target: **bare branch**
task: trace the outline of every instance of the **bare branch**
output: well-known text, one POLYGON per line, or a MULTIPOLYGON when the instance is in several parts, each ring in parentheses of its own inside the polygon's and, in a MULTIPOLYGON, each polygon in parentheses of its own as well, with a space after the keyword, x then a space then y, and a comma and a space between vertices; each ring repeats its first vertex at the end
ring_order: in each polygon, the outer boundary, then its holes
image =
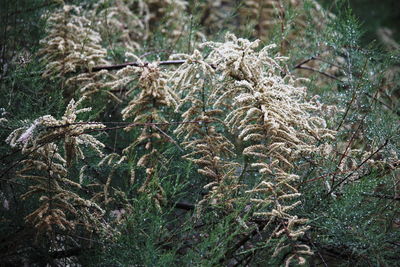
MULTIPOLYGON (((97 66, 92 69, 93 72, 96 72, 102 70, 117 70, 122 69, 128 66, 143 67, 147 66, 150 63, 148 62, 141 63, 137 62, 127 62, 127 63, 112 65, 103 65, 97 66)), ((171 60, 167 61, 162 61, 158 62, 158 65, 177 65, 182 64, 187 61, 185 60, 171 60)))

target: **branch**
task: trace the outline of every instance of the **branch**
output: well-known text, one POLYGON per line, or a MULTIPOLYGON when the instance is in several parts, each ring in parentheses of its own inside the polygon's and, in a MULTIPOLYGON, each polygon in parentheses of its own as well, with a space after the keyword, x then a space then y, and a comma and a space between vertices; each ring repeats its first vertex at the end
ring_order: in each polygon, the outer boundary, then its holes
POLYGON ((330 74, 313 68, 308 66, 301 66, 301 65, 294 68, 298 69, 302 69, 311 71, 316 72, 330 78, 335 80, 339 82, 343 82, 341 80, 334 76, 330 74))
POLYGON ((359 169, 368 161, 377 153, 381 150, 388 144, 389 140, 390 139, 386 139, 386 140, 381 146, 362 162, 357 166, 357 168, 348 175, 338 183, 336 185, 332 186, 331 190, 326 194, 329 195, 338 187, 347 180, 359 169))
POLYGON ((379 103, 387 108, 395 114, 399 116, 400 116, 400 112, 398 109, 397 111, 395 110, 387 104, 378 99, 376 96, 372 96, 371 94, 367 93, 364 94, 378 102, 379 103))
POLYGON ((257 223, 259 225, 255 229, 246 235, 235 244, 234 246, 227 250, 225 254, 224 253, 224 257, 220 258, 219 263, 222 264, 226 259, 230 259, 238 249, 239 249, 249 241, 256 235, 262 231, 265 227, 268 224, 264 221, 261 221, 257 223))
POLYGON ((186 210, 193 210, 195 209, 195 205, 190 203, 184 202, 176 202, 175 205, 176 208, 186 210))
POLYGON ((373 197, 381 199, 395 200, 400 201, 400 196, 392 196, 380 194, 373 194, 365 193, 361 193, 361 195, 366 196, 373 197))
POLYGON ((327 62, 322 59, 318 58, 319 54, 315 55, 317 56, 313 56, 302 61, 293 67, 293 69, 302 69, 311 71, 316 72, 330 78, 340 82, 342 82, 341 80, 334 76, 328 73, 324 72, 321 71, 308 66, 302 66, 305 64, 309 62, 314 60, 318 60, 338 67, 340 66, 335 65, 332 63, 327 62))
POLYGON ((50 252, 49 255, 52 259, 68 258, 69 257, 76 256, 80 255, 83 251, 87 252, 88 248, 73 248, 67 250, 50 252))
MULTIPOLYGON (((361 86, 362 80, 361 78, 354 89, 353 95, 351 100, 347 106, 346 110, 336 130, 336 131, 340 131, 339 130, 344 122, 349 112, 351 107, 357 96, 357 92, 361 86)), ((365 71, 367 66, 368 60, 366 60, 363 67, 361 77, 364 75, 365 71)))
POLYGON ((184 151, 174 139, 158 127, 155 125, 153 125, 151 126, 162 134, 172 143, 182 152, 184 152, 184 151))
MULTIPOLYGON (((102 70, 117 70, 122 69, 128 66, 143 67, 147 66, 149 63, 150 62, 145 62, 141 63, 137 62, 127 62, 127 63, 112 65, 103 65, 97 66, 92 69, 93 72, 96 72, 102 70)), ((158 65, 177 65, 182 64, 186 62, 186 60, 171 60, 167 61, 162 61, 158 62, 158 65)))
POLYGON ((216 121, 190 121, 184 122, 180 121, 182 122, 175 122, 155 123, 130 123, 126 125, 117 126, 113 127, 100 128, 88 130, 81 133, 79 134, 86 134, 94 132, 108 131, 111 130, 120 129, 130 127, 153 127, 159 125, 163 126, 168 125, 187 124, 202 124, 202 123, 206 124, 211 123, 216 121))
MULTIPOLYGON (((362 126, 368 113, 366 113, 362 119, 359 123, 359 124, 356 130, 352 135, 352 136, 347 145, 337 165, 336 170, 338 170, 339 169, 341 164, 346 155, 347 157, 347 153, 350 147, 355 139, 355 138, 362 126)), ((336 175, 335 173, 332 177, 331 182, 331 186, 333 186, 335 182, 336 175)))
MULTIPOLYGON (((316 56, 312 56, 312 57, 306 59, 302 61, 293 67, 293 69, 295 69, 299 68, 303 65, 311 61, 316 59, 316 56)), ((318 54, 317 55, 318 57, 318 54)))

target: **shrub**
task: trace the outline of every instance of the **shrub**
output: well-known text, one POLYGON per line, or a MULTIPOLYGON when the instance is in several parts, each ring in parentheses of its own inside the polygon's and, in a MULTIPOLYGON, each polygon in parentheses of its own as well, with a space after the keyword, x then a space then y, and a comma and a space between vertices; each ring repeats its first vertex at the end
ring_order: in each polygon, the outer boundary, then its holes
POLYGON ((0 223, 2 264, 61 265, 127 265, 168 266, 180 264, 200 266, 317 265, 394 265, 398 260, 399 148, 399 134, 397 105, 396 54, 388 54, 373 46, 360 47, 361 28, 349 9, 339 6, 335 16, 313 1, 211 1, 103 0, 105 1, 32 2, 22 11, 8 4, 2 33, 14 35, 14 43, 5 37, 2 52, 0 134, 4 139, 0 164, 2 215, 0 223), (17 33, 22 27, 8 18, 24 21, 28 28, 40 32, 26 43, 17 33), (26 63, 17 59, 24 54, 30 55, 26 63))

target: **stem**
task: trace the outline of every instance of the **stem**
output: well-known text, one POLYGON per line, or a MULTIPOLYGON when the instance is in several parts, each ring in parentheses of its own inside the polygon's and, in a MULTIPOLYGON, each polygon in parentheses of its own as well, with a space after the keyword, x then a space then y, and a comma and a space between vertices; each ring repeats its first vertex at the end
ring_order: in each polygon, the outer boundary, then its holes
MULTIPOLYGON (((148 62, 141 63, 137 62, 127 62, 127 63, 112 65, 103 65, 97 66, 92 69, 93 72, 96 72, 102 70, 117 70, 122 69, 128 66, 143 67, 147 66, 150 63, 148 62)), ((186 62, 186 60, 170 60, 166 61, 162 61, 158 62, 158 65, 177 65, 182 64, 186 62)))
POLYGON ((357 166, 357 168, 348 175, 338 183, 336 185, 332 186, 331 190, 326 194, 329 195, 333 192, 333 191, 347 180, 359 169, 369 160, 377 153, 381 150, 388 144, 389 140, 390 139, 386 139, 386 141, 374 152, 361 163, 357 166))
MULTIPOLYGON (((351 100, 347 106, 347 108, 343 117, 336 130, 336 131, 340 131, 339 130, 343 124, 346 118, 353 103, 356 98, 356 94, 358 90, 361 85, 361 80, 363 76, 366 69, 367 64, 368 60, 367 58, 365 61, 361 75, 360 80, 357 84, 356 88, 354 90, 353 95, 351 100)), ((350 75, 350 82, 352 79, 352 75, 350 75)), ((349 70, 350 72, 352 71, 350 70, 349 70)))

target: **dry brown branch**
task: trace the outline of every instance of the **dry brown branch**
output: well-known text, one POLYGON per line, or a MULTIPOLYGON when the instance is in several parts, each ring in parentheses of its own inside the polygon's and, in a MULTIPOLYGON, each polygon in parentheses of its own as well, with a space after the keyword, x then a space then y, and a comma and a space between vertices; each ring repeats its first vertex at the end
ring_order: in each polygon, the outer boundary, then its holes
POLYGON ((382 199, 393 200, 400 201, 400 197, 399 196, 395 197, 397 196, 392 196, 380 194, 373 194, 365 193, 361 193, 361 195, 371 197, 382 199))
MULTIPOLYGON (((149 65, 151 63, 147 62, 142 63, 136 62, 127 62, 127 63, 112 65, 102 65, 94 67, 93 67, 92 71, 95 72, 102 70, 117 70, 122 69, 128 66, 143 67, 145 67, 149 65)), ((186 60, 169 60, 167 61, 161 61, 157 62, 157 65, 179 65, 185 63, 186 60)))
POLYGON ((385 142, 372 153, 371 153, 369 157, 368 157, 358 165, 356 169, 354 170, 339 182, 335 185, 334 184, 327 194, 328 195, 329 195, 338 187, 346 181, 358 170, 369 160, 376 154, 380 151, 388 144, 390 139, 386 139, 385 142))
POLYGON ((301 66, 297 66, 296 69, 302 69, 311 71, 316 72, 330 78, 335 80, 339 82, 343 82, 341 80, 334 76, 330 74, 316 69, 308 66, 304 66, 300 65, 301 66))

